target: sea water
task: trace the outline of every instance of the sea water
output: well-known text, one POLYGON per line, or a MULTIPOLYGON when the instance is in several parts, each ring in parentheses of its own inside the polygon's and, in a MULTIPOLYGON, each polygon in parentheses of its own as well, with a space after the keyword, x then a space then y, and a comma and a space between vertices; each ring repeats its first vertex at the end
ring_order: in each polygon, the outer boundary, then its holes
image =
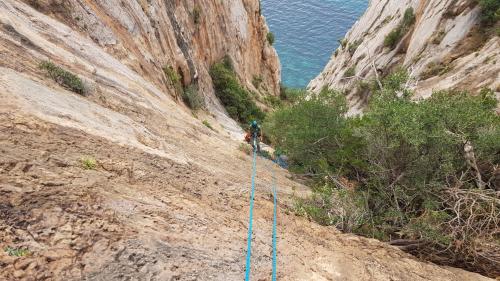
POLYGON ((274 45, 278 52, 282 66, 282 83, 289 87, 303 88, 323 70, 335 49, 339 46, 338 40, 342 39, 347 32, 366 10, 369 0, 261 0, 262 9, 268 24, 276 39, 274 45))

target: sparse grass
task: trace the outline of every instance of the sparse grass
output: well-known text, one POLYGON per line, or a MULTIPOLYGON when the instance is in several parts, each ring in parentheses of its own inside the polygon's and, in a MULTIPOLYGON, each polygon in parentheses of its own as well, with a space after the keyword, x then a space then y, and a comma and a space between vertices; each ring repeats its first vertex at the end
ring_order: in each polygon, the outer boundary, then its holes
POLYGON ((421 74, 421 78, 425 80, 435 76, 440 76, 445 74, 449 72, 452 68, 449 64, 433 62, 431 62, 426 66, 426 70, 421 74))
POLYGON ((81 164, 83 169, 88 170, 95 170, 97 167, 97 162, 95 158, 89 156, 85 156, 81 158, 81 164))
POLYGON ((85 88, 83 82, 79 77, 72 73, 60 67, 49 61, 44 61, 39 64, 39 68, 45 71, 49 77, 56 81, 60 85, 67 88, 76 93, 81 95, 85 95, 85 88))
POLYGON ((443 30, 441 30, 435 34, 432 39, 432 43, 436 45, 439 45, 442 41, 444 38, 446 34, 447 33, 443 30))
POLYGON ((244 143, 241 143, 238 148, 238 150, 239 150, 247 155, 251 155, 253 151, 252 147, 248 144, 244 143))
POLYGON ((381 25, 385 25, 390 22, 393 18, 392 16, 387 16, 383 21, 381 24, 381 25))
POLYGON ((347 39, 346 38, 342 38, 344 39, 341 39, 338 41, 340 45, 342 48, 343 49, 345 49, 347 47, 348 43, 347 39))
POLYGON ((272 32, 268 32, 266 37, 269 44, 272 45, 274 44, 275 40, 275 36, 272 32))
POLYGON ((263 82, 263 78, 259 75, 254 75, 252 81, 252 83, 256 89, 259 89, 262 82, 263 82))
POLYGON ((196 86, 197 85, 190 85, 184 89, 182 93, 182 96, 183 100, 190 108, 194 110, 198 110, 204 107, 205 103, 203 98, 200 94, 196 86))
POLYGON ((356 75, 356 66, 352 66, 346 70, 344 74, 344 76, 345 78, 350 77, 352 77, 356 75))
POLYGON ((196 5, 193 10, 192 13, 194 23, 197 25, 200 23, 201 15, 201 8, 197 5, 196 5))
POLYGON ((208 120, 204 120, 202 123, 208 128, 213 131, 216 131, 213 127, 209 122, 208 120))
POLYGON ((9 256, 22 257, 26 256, 30 254, 30 252, 28 249, 22 248, 14 248, 9 246, 9 247, 4 248, 4 250, 9 256))

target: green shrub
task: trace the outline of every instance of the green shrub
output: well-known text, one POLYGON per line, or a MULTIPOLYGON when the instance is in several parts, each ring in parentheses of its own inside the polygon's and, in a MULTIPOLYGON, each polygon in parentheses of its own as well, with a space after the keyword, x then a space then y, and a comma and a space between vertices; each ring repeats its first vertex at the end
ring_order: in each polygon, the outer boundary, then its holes
POLYGON ((390 48, 390 49, 394 49, 400 41, 401 39, 408 31, 414 23, 415 21, 415 16, 413 8, 412 9, 411 7, 406 9, 402 20, 399 25, 386 36, 384 40, 384 46, 390 48))
POLYGON ((499 21, 500 17, 500 1, 496 0, 479 0, 479 3, 481 7, 481 22, 483 26, 491 26, 495 24, 499 21))
POLYGON ((361 40, 355 40, 354 42, 350 43, 349 44, 348 50, 351 56, 353 55, 362 42, 361 40))
POLYGON ((174 87, 178 94, 182 94, 183 92, 183 90, 181 78, 177 71, 171 66, 164 66, 163 69, 163 71, 165 75, 170 83, 170 85, 174 87))
POLYGON ((250 93, 240 84, 236 75, 232 69, 232 63, 228 57, 221 62, 215 64, 211 67, 210 72, 213 82, 216 95, 224 106, 230 116, 241 123, 246 124, 253 120, 264 120, 265 114, 260 110, 252 99, 250 93))
POLYGON ((351 67, 347 69, 344 73, 344 77, 354 77, 356 74, 356 66, 351 66, 351 67))
POLYGON ((192 12, 193 20, 196 25, 200 23, 201 13, 201 8, 197 5, 196 5, 193 10, 192 12))
POLYGON ((206 120, 205 119, 202 123, 208 128, 213 131, 216 131, 210 123, 206 120))
POLYGON ((405 11, 401 25, 403 29, 407 29, 415 23, 415 16, 414 11, 412 7, 408 8, 405 11))
POLYGON ((281 84, 280 87, 280 99, 285 102, 290 104, 293 103, 298 100, 302 97, 306 95, 307 93, 305 89, 293 88, 289 88, 281 84))
POLYGON ((65 70, 49 61, 44 61, 40 63, 39 68, 46 71, 47 75, 55 81, 62 86, 67 88, 76 93, 83 95, 85 94, 85 88, 82 80, 76 75, 65 70))
POLYGON ((203 96, 199 93, 198 88, 194 85, 189 85, 189 86, 185 88, 182 92, 182 96, 183 100, 191 109, 196 110, 200 109, 204 107, 204 101, 203 96))
POLYGON ((91 157, 82 157, 81 160, 81 164, 83 169, 88 170, 95 170, 97 167, 97 162, 95 158, 91 157))
POLYGON ((19 248, 7 247, 3 249, 9 256, 22 257, 26 256, 30 254, 30 252, 29 250, 24 248, 19 248))
POLYGON ((272 32, 268 32, 266 37, 269 44, 272 45, 274 44, 275 40, 275 36, 272 32))
POLYGON ((298 210, 321 224, 334 225, 345 231, 357 233, 383 240, 401 239, 426 241, 417 253, 436 261, 454 263, 487 273, 494 268, 489 258, 500 249, 500 245, 493 238, 498 227, 493 221, 497 220, 500 208, 492 171, 500 164, 500 118, 494 111, 498 103, 490 90, 484 90, 476 97, 463 92, 446 91, 434 93, 431 98, 415 102, 410 99, 412 93, 404 88, 409 75, 401 69, 383 80, 381 89, 375 91, 363 116, 350 118, 345 116, 347 109, 345 98, 339 92, 323 90, 319 95, 301 99, 268 115, 265 124, 267 134, 274 145, 289 156, 290 171, 309 175, 313 182, 313 196, 300 202, 298 210), (471 162, 480 163, 482 180, 472 166, 471 162), (469 143, 474 148, 473 155, 463 152, 469 143))
POLYGON ((398 27, 393 30, 385 37, 384 42, 384 46, 390 48, 390 49, 394 49, 401 39, 403 34, 401 28, 398 27))

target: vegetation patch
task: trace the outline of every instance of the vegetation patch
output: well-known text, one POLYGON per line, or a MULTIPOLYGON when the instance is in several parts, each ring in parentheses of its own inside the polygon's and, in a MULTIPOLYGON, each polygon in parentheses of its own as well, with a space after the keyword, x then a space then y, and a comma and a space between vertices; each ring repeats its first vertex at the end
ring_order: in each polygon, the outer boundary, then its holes
POLYGON ((347 47, 348 43, 347 39, 346 38, 342 38, 344 39, 341 39, 338 41, 340 45, 342 48, 343 49, 345 49, 347 47))
POLYGON ((452 68, 450 64, 440 63, 435 62, 431 62, 426 66, 426 70, 421 74, 421 78, 425 80, 435 76, 440 76, 445 74, 449 72, 452 68))
POLYGON ((275 37, 274 33, 270 32, 268 32, 266 36, 267 40, 270 45, 273 45, 275 41, 275 37))
POLYGON ((193 9, 192 14, 194 23, 197 25, 200 23, 201 19, 201 9, 197 4, 193 9))
POLYGON ((253 149, 251 145, 244 143, 240 143, 239 148, 238 146, 238 150, 242 152, 247 155, 251 155, 253 151, 253 149))
POLYGON ((28 249, 24 248, 19 248, 8 247, 4 248, 4 250, 9 256, 22 257, 30 255, 30 251, 28 249))
POLYGON ((500 19, 500 1, 496 0, 479 0, 479 4, 481 8, 481 22, 483 26, 492 26, 496 24, 500 19))
POLYGON ((85 88, 83 82, 79 77, 72 73, 60 67, 49 61, 44 61, 39 64, 39 68, 45 71, 49 77, 56 81, 60 85, 78 94, 83 95, 85 94, 85 88))
POLYGON ((351 66, 351 67, 347 69, 344 73, 344 78, 354 77, 356 74, 356 66, 351 66))
POLYGON ((494 113, 497 103, 492 90, 484 90, 475 97, 464 92, 448 91, 436 92, 431 98, 415 102, 410 99, 412 93, 404 88, 408 78, 406 71, 401 70, 386 77, 382 82, 382 89, 376 86, 364 115, 357 117, 346 117, 347 107, 345 96, 339 92, 324 90, 317 95, 303 98, 268 115, 264 127, 274 146, 288 156, 291 171, 309 177, 314 195, 307 199, 298 201, 296 205, 297 212, 324 225, 332 225, 342 230, 394 243, 419 257, 439 263, 463 267, 492 276, 498 273, 497 254, 500 250, 498 239, 498 220, 500 213, 499 187, 494 174, 500 162, 500 117, 494 113))
POLYGON ((163 69, 163 71, 169 82, 171 86, 173 86, 176 91, 178 94, 182 94, 183 92, 183 88, 182 84, 181 77, 175 69, 171 66, 164 66, 163 69))
POLYGON ((88 156, 86 156, 81 158, 81 164, 83 169, 88 170, 95 170, 97 167, 97 162, 95 158, 88 156))
POLYGON ((282 105, 282 101, 278 97, 271 95, 266 95, 264 98, 264 103, 270 107, 272 108, 276 108, 282 105))
POLYGON ((411 8, 406 9, 402 20, 399 25, 386 36, 384 40, 384 46, 390 48, 390 49, 394 49, 400 41, 404 35, 408 32, 415 21, 415 16, 413 8, 409 7, 411 8))
POLYGON ((200 94, 196 85, 189 85, 189 86, 182 90, 182 97, 185 104, 189 107, 194 110, 198 110, 203 108, 205 105, 204 99, 202 95, 200 94))
POLYGON ((247 124, 253 120, 264 120, 265 115, 251 98, 251 94, 242 86, 233 70, 232 64, 230 59, 227 56, 223 61, 215 64, 211 67, 210 72, 213 82, 216 95, 225 107, 229 115, 234 119, 243 124, 247 124))
POLYGON ((357 48, 361 45, 362 42, 363 41, 358 39, 353 42, 348 44, 349 45, 348 50, 351 56, 356 52, 357 48))
POLYGON ((263 80, 262 76, 258 75, 254 75, 252 81, 252 83, 256 89, 259 89, 263 81, 263 80))
POLYGON ((213 131, 216 131, 214 127, 206 120, 205 119, 202 123, 208 128, 213 131))
POLYGON ((446 35, 446 32, 443 30, 441 30, 435 34, 434 35, 432 39, 432 43, 436 45, 439 45, 442 41, 446 35))
POLYGON ((290 88, 283 85, 280 85, 280 98, 283 102, 288 104, 292 104, 299 100, 299 99, 307 94, 306 90, 304 89, 294 88, 290 88))

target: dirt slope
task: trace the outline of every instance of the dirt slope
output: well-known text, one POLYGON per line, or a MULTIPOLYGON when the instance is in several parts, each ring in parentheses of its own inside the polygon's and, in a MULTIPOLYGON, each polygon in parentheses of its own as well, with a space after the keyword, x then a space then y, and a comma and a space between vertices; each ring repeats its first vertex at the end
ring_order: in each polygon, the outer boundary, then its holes
MULTIPOLYGON (((251 158, 238 150, 239 143, 211 116, 200 112, 197 118, 168 94, 154 78, 139 73, 109 50, 52 18, 44 16, 18 1, 4 0, 0 5, 0 247, 27 248, 30 254, 22 257, 9 256, 6 251, 0 251, 0 280, 241 280, 243 276, 248 214, 248 202, 251 158), (38 67, 40 61, 48 58, 78 74, 92 90, 86 97, 69 91, 47 78, 38 67), (96 170, 84 170, 81 159, 92 156, 97 162, 96 170), (206 119, 212 123, 217 131, 210 130, 200 122, 206 119)), ((291 213, 292 194, 302 196, 308 193, 305 187, 290 180, 287 172, 259 158, 254 236, 252 280, 269 280, 271 269, 271 245, 272 199, 270 195, 271 168, 277 170, 280 205, 278 216, 278 277, 282 280, 488 280, 478 275, 420 262, 396 249, 376 241, 338 233, 335 229, 319 226, 291 213)))

